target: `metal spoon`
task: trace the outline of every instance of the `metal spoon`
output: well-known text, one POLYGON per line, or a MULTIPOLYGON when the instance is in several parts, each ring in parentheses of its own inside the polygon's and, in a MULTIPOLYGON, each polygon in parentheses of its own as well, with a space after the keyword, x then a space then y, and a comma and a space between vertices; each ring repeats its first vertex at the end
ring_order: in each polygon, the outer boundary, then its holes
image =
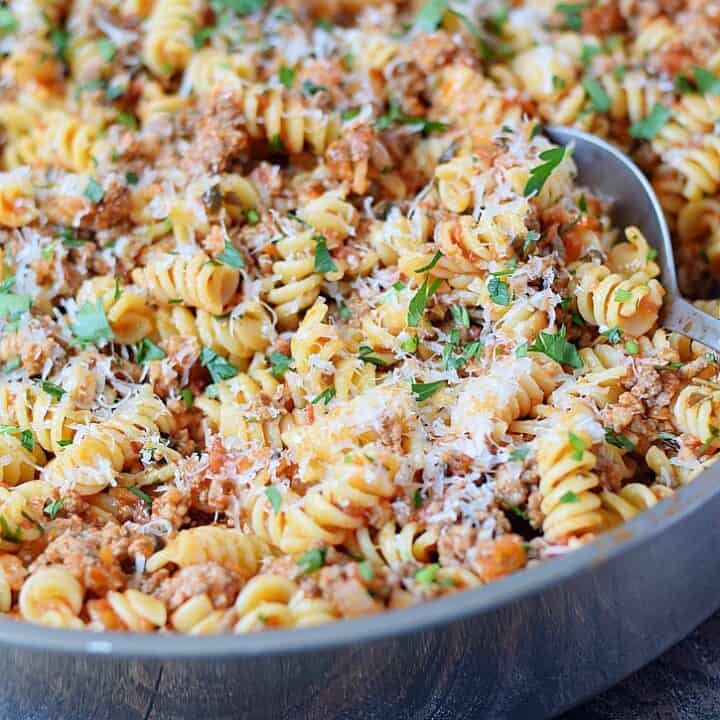
POLYGON ((599 194, 612 198, 611 216, 616 226, 622 228, 631 225, 638 226, 650 245, 657 249, 662 284, 666 291, 660 323, 664 328, 681 333, 704 344, 720 354, 720 320, 699 309, 681 295, 679 290, 670 235, 663 213, 653 189, 639 168, 623 153, 606 142, 590 134, 574 129, 563 127, 546 128, 545 133, 550 140, 559 145, 574 145, 573 158, 579 171, 578 182, 599 194))

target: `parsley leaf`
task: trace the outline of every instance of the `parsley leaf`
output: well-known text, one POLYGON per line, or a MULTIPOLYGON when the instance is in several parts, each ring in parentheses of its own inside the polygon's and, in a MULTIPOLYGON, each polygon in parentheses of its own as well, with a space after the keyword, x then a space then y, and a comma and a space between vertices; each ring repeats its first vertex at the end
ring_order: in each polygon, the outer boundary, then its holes
POLYGON ((622 331, 619 327, 614 327, 600 333, 602 335, 606 337, 611 344, 615 345, 621 343, 622 331))
POLYGON ((358 564, 358 571, 361 577, 367 582, 371 582, 375 577, 374 569, 369 561, 365 560, 358 564))
POLYGON ((330 386, 324 390, 311 400, 311 404, 317 404, 318 402, 322 402, 327 405, 336 395, 336 390, 334 386, 330 386))
POLYGON ((628 451, 632 451, 635 447, 634 443, 622 433, 617 433, 610 428, 605 428, 605 439, 607 443, 621 449, 628 451))
POLYGON ((529 453, 529 447, 522 447, 520 448, 515 448, 510 454, 509 458, 511 461, 515 461, 524 459, 529 453))
POLYGON ((358 349, 358 357, 365 362, 372 364, 378 367, 386 366, 388 364, 383 359, 374 355, 374 349, 368 345, 360 345, 358 349))
POLYGON ((468 328, 470 327, 470 321, 468 311, 466 307, 458 305, 453 305, 450 309, 451 315, 457 324, 463 327, 468 328))
POLYGON ((221 263, 232 268, 239 269, 244 267, 244 261, 242 255, 232 243, 231 244, 226 238, 223 252, 218 255, 216 259, 221 263))
POLYGON ((415 272, 418 273, 428 271, 435 267, 442 256, 442 252, 438 250, 434 255, 430 262, 425 265, 421 267, 416 269, 415 272))
POLYGON ((701 446, 698 451, 698 455, 702 456, 706 452, 709 447, 718 436, 720 434, 717 428, 713 426, 710 426, 710 436, 705 440, 701 446))
POLYGON ((240 16, 246 16, 264 9, 267 5, 266 0, 211 0, 211 6, 214 12, 218 14, 224 10, 229 10, 233 11, 240 16))
POLYGON ((200 364, 208 370, 214 383, 235 377, 238 373, 238 368, 223 357, 207 346, 203 346, 200 356, 200 364))
POLYGON ((573 449, 572 456, 573 460, 582 461, 584 454, 585 450, 585 446, 583 440, 573 432, 569 431, 568 434, 568 439, 570 444, 573 449))
POLYGON ((115 336, 108 323, 108 320, 101 299, 98 299, 95 305, 87 302, 76 312, 76 322, 70 326, 74 335, 81 341, 93 343, 102 339, 113 340, 115 336))
POLYGON ((3 6, 0 9, 0 35, 3 36, 17 30, 18 24, 10 8, 3 6))
POLYGON ((416 488, 413 493, 412 498, 413 508, 417 509, 421 507, 424 499, 421 492, 419 488, 416 488))
POLYGON ((570 490, 563 494, 559 500, 559 503, 564 503, 562 504, 579 502, 579 498, 577 494, 570 490))
POLYGON ((670 110, 659 103, 655 103, 650 114, 644 119, 636 122, 631 126, 630 131, 631 136, 638 139, 653 140, 658 133, 665 125, 670 117, 670 110))
POLYGON ((63 396, 65 392, 63 388, 50 382, 43 380, 39 380, 38 382, 44 392, 50 395, 59 401, 63 396))
POLYGON ((180 395, 184 403, 187 410, 191 410, 193 406, 194 402, 192 393, 189 388, 185 388, 181 390, 180 395))
POLYGON ((620 303, 625 303, 632 299, 632 294, 628 291, 624 289, 619 289, 614 293, 613 300, 620 303))
POLYGON ((435 31, 441 23, 448 8, 448 4, 447 0, 428 0, 422 7, 416 15, 413 21, 413 30, 424 33, 431 33, 435 31))
POLYGON ((532 244, 533 244, 539 240, 541 236, 540 233, 534 230, 529 230, 523 242, 523 252, 527 253, 532 244))
POLYGON ((431 284, 428 284, 430 275, 426 275, 423 283, 410 301, 408 308, 408 316, 407 321, 409 327, 417 327, 421 321, 426 307, 429 300, 434 294, 442 282, 439 278, 434 280, 431 284))
POLYGON ((51 520, 54 520, 57 514, 64 505, 64 501, 61 497, 61 499, 54 500, 44 507, 43 512, 49 516, 51 520))
POLYGON ((440 568, 439 564, 433 563, 417 570, 414 575, 414 580, 420 584, 429 585, 436 581, 438 572, 440 568))
POLYGON ((302 84, 302 93, 307 96, 312 96, 320 92, 328 92, 328 89, 325 87, 317 84, 310 79, 305 79, 302 84))
POLYGON ((430 397, 442 387, 446 385, 447 381, 445 379, 427 383, 412 383, 411 386, 412 392, 415 398, 418 402, 422 402, 430 397))
POLYGON ((490 298, 495 305, 508 306, 511 300, 509 287, 505 281, 494 275, 489 278, 487 286, 490 298))
POLYGON ((563 325, 557 334, 552 334, 541 331, 536 339, 527 349, 531 351, 541 352, 558 362, 569 366, 573 368, 578 369, 583 367, 583 362, 575 346, 566 340, 566 329, 563 325))
POLYGON ((321 235, 316 235, 313 239, 316 243, 314 254, 314 270, 317 272, 324 273, 337 271, 337 267, 334 262, 333 259, 328 250, 326 238, 321 235))
POLYGON ((610 109, 610 99, 607 93, 601 84, 596 80, 588 76, 584 78, 583 85, 589 96, 593 109, 601 113, 607 113, 610 109))
POLYGON ((555 11, 564 15, 565 17, 564 27, 567 29, 577 31, 581 31, 583 26, 581 13, 585 7, 585 5, 577 3, 558 3, 555 8, 555 11))
POLYGON ((137 348, 137 362, 141 364, 152 361, 160 360, 166 357, 165 352, 148 338, 146 337, 139 342, 137 348))
POLYGON ((96 47, 101 57, 107 62, 111 62, 114 58, 118 48, 107 38, 101 38, 96 43, 96 47))
POLYGON ((281 495, 278 489, 273 485, 271 485, 265 489, 265 494, 270 502, 274 512, 276 516, 279 512, 282 501, 281 495))
POLYGON ((389 106, 388 113, 377 120, 376 125, 378 129, 383 130, 395 124, 408 125, 421 125, 423 133, 440 132, 444 132, 447 128, 447 124, 438 121, 428 120, 423 118, 404 115, 399 104, 394 98, 389 101, 389 106))
POLYGON ((524 189, 524 196, 528 197, 541 191, 545 183, 552 173, 571 152, 564 147, 557 147, 546 150, 538 155, 539 159, 544 161, 542 164, 535 167, 530 170, 530 176, 524 189))
POLYGON ((150 496, 139 488, 134 486, 132 486, 127 488, 128 490, 139 498, 148 505, 152 505, 153 501, 152 497, 150 496))
POLYGON ((280 67, 278 74, 278 78, 281 84, 285 86, 287 89, 291 89, 294 84, 296 74, 295 70, 284 65, 280 67))
POLYGON ((278 351, 273 351, 268 359, 271 365, 270 372, 273 377, 278 378, 282 376, 286 371, 293 368, 294 364, 293 359, 278 351))
POLYGON ((98 204, 104 199, 104 189, 95 179, 91 177, 84 191, 84 195, 90 199, 94 204, 98 204))
POLYGON ((302 555, 297 561, 298 569, 298 575, 301 576, 318 570, 324 565, 326 549, 311 548, 302 555))
POLYGON ((696 82, 699 91, 704 94, 720 95, 720 77, 705 69, 700 67, 694 66, 692 69, 696 82))

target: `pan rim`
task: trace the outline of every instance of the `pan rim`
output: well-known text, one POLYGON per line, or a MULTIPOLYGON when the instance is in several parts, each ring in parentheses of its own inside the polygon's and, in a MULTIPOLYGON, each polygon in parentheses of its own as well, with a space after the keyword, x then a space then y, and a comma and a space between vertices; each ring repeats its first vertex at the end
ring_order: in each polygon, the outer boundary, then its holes
POLYGON ((409 607, 310 628, 277 630, 241 635, 227 634, 202 636, 61 630, 0 617, 0 644, 20 649, 69 655, 156 660, 221 660, 296 654, 350 646, 417 633, 471 617, 482 616, 538 594, 547 588, 617 559, 621 555, 646 544, 702 510, 704 504, 720 491, 720 462, 651 509, 643 511, 636 518, 601 536, 584 547, 518 572, 479 588, 471 589, 409 607))

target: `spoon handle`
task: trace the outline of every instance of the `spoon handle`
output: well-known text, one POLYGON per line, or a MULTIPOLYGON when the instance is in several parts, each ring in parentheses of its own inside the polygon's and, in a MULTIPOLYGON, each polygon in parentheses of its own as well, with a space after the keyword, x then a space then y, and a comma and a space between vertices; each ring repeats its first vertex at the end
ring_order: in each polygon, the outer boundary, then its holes
POLYGON ((720 319, 705 312, 682 297, 666 298, 664 306, 664 314, 661 320, 661 326, 681 333, 705 345, 720 356, 720 319))

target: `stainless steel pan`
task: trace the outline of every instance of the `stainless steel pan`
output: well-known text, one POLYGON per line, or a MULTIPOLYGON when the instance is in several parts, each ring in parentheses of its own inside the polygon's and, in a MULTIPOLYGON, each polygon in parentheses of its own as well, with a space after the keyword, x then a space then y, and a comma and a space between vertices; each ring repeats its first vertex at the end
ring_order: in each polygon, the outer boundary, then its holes
POLYGON ((9 720, 157 720, 241 718, 360 718, 364 720, 489 719, 536 720, 554 715, 607 688, 651 660, 689 632, 720 606, 720 466, 715 466, 671 498, 585 548, 478 589, 408 609, 312 629, 241 636, 195 637, 76 633, 0 620, 0 716, 9 720))

